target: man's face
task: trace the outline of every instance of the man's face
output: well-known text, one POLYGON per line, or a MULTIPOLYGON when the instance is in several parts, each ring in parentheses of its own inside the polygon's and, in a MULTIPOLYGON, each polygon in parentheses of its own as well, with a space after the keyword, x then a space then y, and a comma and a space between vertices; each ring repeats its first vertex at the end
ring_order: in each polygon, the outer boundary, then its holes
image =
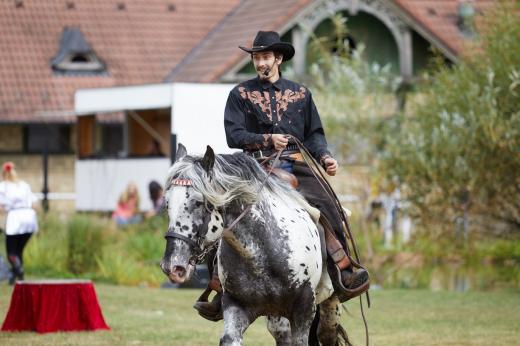
POLYGON ((280 65, 282 61, 282 55, 275 56, 274 51, 266 51, 264 52, 256 52, 252 53, 252 59, 255 69, 259 75, 260 79, 268 79, 278 74, 279 65, 280 65))

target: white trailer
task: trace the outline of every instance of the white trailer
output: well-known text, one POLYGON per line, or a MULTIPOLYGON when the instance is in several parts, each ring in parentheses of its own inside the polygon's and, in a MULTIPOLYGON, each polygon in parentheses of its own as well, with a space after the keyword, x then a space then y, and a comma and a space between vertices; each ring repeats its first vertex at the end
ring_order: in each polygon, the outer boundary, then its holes
POLYGON ((78 117, 78 155, 75 166, 76 209, 80 211, 110 211, 115 208, 119 196, 129 182, 137 183, 140 196, 140 210, 145 211, 152 208, 148 193, 148 185, 153 179, 163 185, 178 143, 183 143, 190 153, 202 154, 210 144, 217 153, 226 153, 233 152, 227 146, 224 132, 223 117, 226 100, 233 84, 200 84, 175 83, 167 84, 88 89, 77 90, 75 96, 75 111, 78 117), (147 151, 151 143, 159 143, 162 154, 147 155, 147 151))

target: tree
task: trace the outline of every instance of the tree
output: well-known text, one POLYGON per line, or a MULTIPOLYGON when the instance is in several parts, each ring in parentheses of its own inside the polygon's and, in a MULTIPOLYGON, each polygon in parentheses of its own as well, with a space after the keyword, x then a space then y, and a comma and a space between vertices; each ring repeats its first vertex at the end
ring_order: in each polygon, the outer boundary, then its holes
POLYGON ((421 91, 421 100, 413 103, 414 115, 403 116, 400 134, 389 138, 383 166, 390 177, 397 176, 406 186, 407 197, 416 207, 423 220, 434 220, 451 226, 455 217, 464 213, 472 216, 470 224, 486 231, 520 231, 520 21, 518 15, 520 7, 517 2, 503 1, 493 10, 487 13, 478 26, 479 34, 478 44, 468 50, 468 54, 462 57, 459 63, 451 67, 439 66, 421 91))
POLYGON ((311 44, 312 53, 318 60, 311 66, 309 80, 312 85, 313 95, 322 116, 329 144, 336 156, 342 163, 372 165, 381 149, 384 145, 385 133, 391 131, 397 108, 395 93, 400 83, 400 78, 391 73, 390 65, 382 66, 375 64, 369 64, 363 59, 364 49, 362 44, 353 51, 348 45, 348 41, 341 38, 346 37, 348 32, 346 19, 340 15, 332 16, 333 33, 329 36, 313 37, 311 44))

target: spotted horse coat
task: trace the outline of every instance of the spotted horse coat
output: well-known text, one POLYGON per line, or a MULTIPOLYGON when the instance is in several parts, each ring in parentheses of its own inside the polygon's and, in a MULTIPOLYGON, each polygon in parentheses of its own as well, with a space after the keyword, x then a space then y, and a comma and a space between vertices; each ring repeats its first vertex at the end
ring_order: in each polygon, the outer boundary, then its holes
POLYGON ((220 345, 242 345, 243 332, 260 316, 268 316, 268 329, 276 340, 277 345, 308 345, 311 326, 316 314, 316 306, 320 303, 319 324, 316 335, 322 345, 336 345, 340 336, 347 337, 339 323, 340 304, 335 294, 322 256, 318 229, 305 209, 306 203, 300 195, 287 184, 273 176, 268 177, 256 161, 242 153, 215 156, 210 146, 203 157, 188 156, 184 147, 179 145, 177 160, 170 170, 165 194, 169 219, 169 227, 166 248, 161 264, 162 271, 174 282, 179 283, 188 280, 196 263, 212 246, 219 244, 217 256, 219 277, 223 288, 222 298, 224 321, 224 329, 220 345), (250 209, 232 229, 234 238, 240 245, 241 252, 222 239, 224 228, 232 223, 250 205, 250 209))

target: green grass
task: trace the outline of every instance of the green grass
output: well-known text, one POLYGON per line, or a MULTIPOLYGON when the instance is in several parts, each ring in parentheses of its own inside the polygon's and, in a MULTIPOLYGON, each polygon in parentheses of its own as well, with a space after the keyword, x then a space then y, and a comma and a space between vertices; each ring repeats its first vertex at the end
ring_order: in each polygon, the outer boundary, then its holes
MULTIPOLYGON (((424 290, 378 290, 371 292, 372 308, 366 310, 370 331, 371 345, 517 345, 520 338, 518 323, 520 319, 520 290, 463 293, 445 292, 432 292, 424 290)), ((5 345, 212 345, 217 344, 223 327, 222 322, 214 323, 201 319, 191 307, 196 298, 200 294, 200 290, 169 290, 96 284, 97 293, 106 321, 113 330, 96 332, 39 334, 35 333, 0 333, 0 344, 5 345)), ((346 303, 348 312, 344 313, 343 323, 355 345, 364 345, 364 331, 362 321, 359 316, 359 300, 346 303)), ((246 331, 245 345, 275 345, 266 329, 264 319, 259 319, 246 331)), ((4 319, 10 300, 11 288, 1 283, 0 288, 0 316, 4 319)))

